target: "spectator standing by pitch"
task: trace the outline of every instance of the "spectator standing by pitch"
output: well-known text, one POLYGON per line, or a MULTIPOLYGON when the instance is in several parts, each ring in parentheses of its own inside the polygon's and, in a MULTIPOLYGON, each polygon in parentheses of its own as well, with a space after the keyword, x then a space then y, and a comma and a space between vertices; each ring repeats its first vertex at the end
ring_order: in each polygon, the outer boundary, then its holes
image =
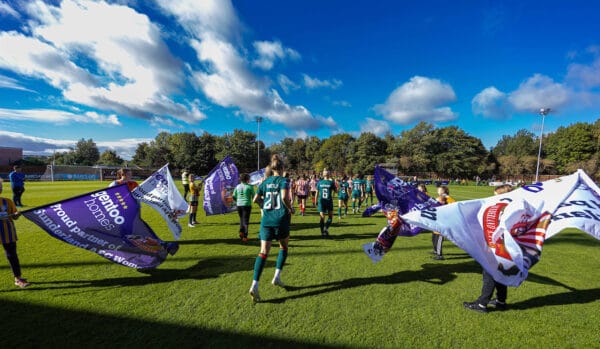
POLYGON ((183 185, 184 192, 183 196, 185 201, 187 201, 187 197, 190 191, 189 188, 189 180, 188 178, 189 174, 188 170, 184 169, 181 175, 182 187, 183 185))
POLYGON ((23 205, 21 201, 21 197, 25 190, 24 186, 25 176, 21 171, 21 167, 18 165, 13 166, 13 171, 9 175, 9 179, 11 183, 11 187, 13 194, 13 200, 14 204, 18 207, 22 207, 23 205))
MULTIPOLYGON (((29 286, 30 283, 25 279, 21 277, 21 270, 16 248, 16 244, 17 238, 15 225, 13 220, 17 219, 20 215, 16 208, 14 202, 9 199, 0 197, 0 238, 12 271, 15 285, 22 288, 29 286)), ((2 186, 3 182, 0 177, 0 196, 2 193, 2 186)))

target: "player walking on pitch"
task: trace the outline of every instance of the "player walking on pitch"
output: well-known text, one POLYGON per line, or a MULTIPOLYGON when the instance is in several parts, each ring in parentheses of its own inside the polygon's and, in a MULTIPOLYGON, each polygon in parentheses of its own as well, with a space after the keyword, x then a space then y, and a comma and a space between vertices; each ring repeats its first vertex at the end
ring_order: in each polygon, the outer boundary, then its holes
POLYGON ((273 172, 272 176, 265 179, 260 185, 253 201, 262 207, 262 215, 259 236, 261 243, 260 252, 255 261, 254 270, 253 281, 249 291, 250 296, 255 303, 260 301, 259 288, 258 284, 271 247, 271 241, 274 239, 278 240, 280 248, 276 264, 276 269, 272 284, 276 286, 285 287, 280 278, 281 272, 286 260, 287 256, 291 217, 293 210, 289 196, 289 182, 282 176, 284 168, 282 159, 277 155, 273 155, 270 166, 273 172))

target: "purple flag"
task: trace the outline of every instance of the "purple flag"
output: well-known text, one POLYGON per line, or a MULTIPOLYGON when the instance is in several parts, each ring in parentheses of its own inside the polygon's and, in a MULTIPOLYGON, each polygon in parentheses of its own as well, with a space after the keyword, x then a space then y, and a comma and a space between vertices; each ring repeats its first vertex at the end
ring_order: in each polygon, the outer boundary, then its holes
POLYGON ((219 163, 216 167, 212 169, 205 179, 204 200, 203 207, 207 216, 210 215, 230 213, 236 210, 236 203, 233 199, 233 191, 239 182, 239 174, 237 168, 230 157, 226 156, 224 160, 219 163))
POLYGON ((409 225, 398 219, 398 216, 413 211, 419 211, 431 207, 440 206, 436 200, 421 192, 413 185, 397 177, 377 165, 375 168, 374 183, 376 196, 379 200, 379 207, 374 206, 368 209, 369 214, 376 212, 379 208, 383 210, 388 220, 387 225, 380 232, 375 242, 364 244, 363 249, 374 263, 378 262, 383 256, 392 246, 397 236, 413 236, 423 231, 423 229, 415 225, 409 225))
POLYGON ((95 253, 113 262, 137 269, 158 267, 165 259, 168 253, 175 254, 178 248, 177 243, 166 243, 159 239, 151 229, 140 217, 140 208, 138 203, 129 192, 127 185, 119 185, 32 209, 23 212, 24 216, 39 226, 53 237, 75 246, 95 253))

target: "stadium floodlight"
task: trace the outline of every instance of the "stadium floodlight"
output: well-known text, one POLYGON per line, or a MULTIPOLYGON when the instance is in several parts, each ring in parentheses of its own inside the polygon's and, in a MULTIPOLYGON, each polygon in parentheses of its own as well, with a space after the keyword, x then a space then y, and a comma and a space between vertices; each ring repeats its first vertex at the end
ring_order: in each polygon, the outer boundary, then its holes
POLYGON ((539 145, 537 161, 536 172, 535 180, 536 184, 538 182, 539 174, 539 170, 541 154, 542 144, 543 133, 544 123, 545 116, 550 113, 551 109, 549 108, 540 108, 539 113, 542 117, 542 122, 539 141, 539 145))
POLYGON ((263 118, 259 116, 256 117, 257 127, 257 170, 260 170, 260 124, 263 120, 263 118))

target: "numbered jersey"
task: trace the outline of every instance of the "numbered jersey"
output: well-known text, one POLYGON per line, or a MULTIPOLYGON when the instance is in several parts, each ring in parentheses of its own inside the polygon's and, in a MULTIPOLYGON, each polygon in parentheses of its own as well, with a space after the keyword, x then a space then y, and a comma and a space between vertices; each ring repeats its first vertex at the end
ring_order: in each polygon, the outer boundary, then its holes
POLYGON ((321 201, 329 201, 333 202, 333 196, 332 196, 336 189, 335 183, 331 180, 328 180, 324 179, 319 181, 317 185, 318 193, 318 199, 321 201))
POLYGON ((272 176, 267 178, 264 182, 260 184, 257 194, 263 198, 263 216, 261 222, 261 226, 270 226, 275 227, 280 225, 281 221, 287 214, 287 210, 284 204, 281 194, 282 189, 288 189, 288 183, 285 178, 278 176, 272 176))
POLYGON ((353 193, 361 193, 363 189, 364 183, 364 181, 360 179, 355 179, 353 180, 352 181, 352 189, 353 193))

